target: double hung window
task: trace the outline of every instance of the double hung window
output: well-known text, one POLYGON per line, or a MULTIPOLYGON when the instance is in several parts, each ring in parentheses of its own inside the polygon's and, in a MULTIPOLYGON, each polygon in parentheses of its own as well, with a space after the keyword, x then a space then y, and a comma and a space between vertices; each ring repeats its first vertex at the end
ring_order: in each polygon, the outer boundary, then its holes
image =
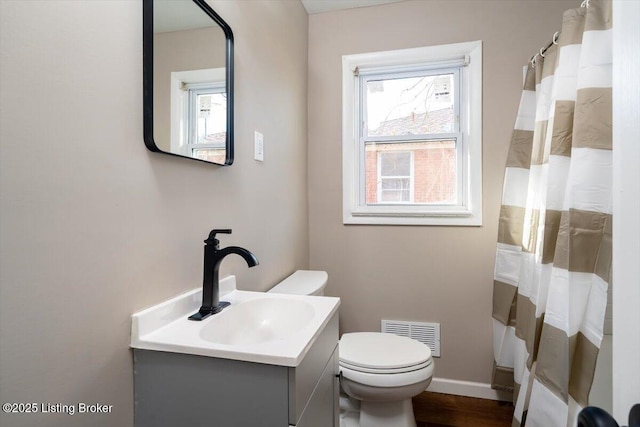
POLYGON ((343 160, 344 224, 481 225, 481 46, 480 41, 460 44, 347 56, 343 57, 343 160))
POLYGON ((188 107, 184 110, 187 114, 185 120, 187 124, 187 133, 184 148, 188 156, 209 161, 224 161, 226 153, 226 121, 219 118, 226 118, 226 89, 224 82, 219 83, 208 83, 190 84, 185 87, 188 92, 188 107))
POLYGON ((214 68, 171 72, 171 151, 188 157, 201 159, 220 164, 226 162, 226 141, 227 131, 226 126, 227 108, 225 72, 225 68, 214 68))

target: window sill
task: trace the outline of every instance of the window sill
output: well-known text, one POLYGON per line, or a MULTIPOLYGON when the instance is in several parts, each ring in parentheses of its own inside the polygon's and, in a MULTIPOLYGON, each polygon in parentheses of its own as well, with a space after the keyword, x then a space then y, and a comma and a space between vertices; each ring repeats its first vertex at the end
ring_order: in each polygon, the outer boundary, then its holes
POLYGON ((397 212, 345 211, 343 217, 343 225, 406 225, 445 226, 482 226, 482 218, 480 213, 476 213, 465 210, 464 211, 412 212, 408 213, 404 212, 397 212))

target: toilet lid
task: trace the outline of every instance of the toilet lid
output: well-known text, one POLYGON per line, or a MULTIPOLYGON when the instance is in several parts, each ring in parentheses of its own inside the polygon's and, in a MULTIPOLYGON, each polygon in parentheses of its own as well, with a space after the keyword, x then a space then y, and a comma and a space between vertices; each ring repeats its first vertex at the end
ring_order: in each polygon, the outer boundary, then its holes
POLYGON ((342 334, 339 344, 339 359, 341 363, 347 364, 352 367, 358 367, 370 370, 378 370, 401 369, 423 365, 431 359, 431 352, 428 346, 418 341, 408 338, 386 333, 368 332, 342 334))

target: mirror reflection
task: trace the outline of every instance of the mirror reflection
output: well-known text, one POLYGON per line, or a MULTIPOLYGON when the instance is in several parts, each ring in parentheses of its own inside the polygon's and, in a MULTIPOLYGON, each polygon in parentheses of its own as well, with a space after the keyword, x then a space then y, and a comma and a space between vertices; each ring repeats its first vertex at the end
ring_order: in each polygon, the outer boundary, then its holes
POLYGON ((233 159, 232 103, 228 91, 233 85, 228 80, 228 58, 232 58, 228 49, 232 47, 231 32, 228 28, 228 37, 221 25, 227 25, 201 0, 149 0, 144 3, 152 3, 153 13, 153 91, 152 114, 153 118, 152 137, 155 148, 149 147, 148 135, 144 135, 147 146, 153 150, 219 164, 231 164, 233 159), (222 24, 215 22, 216 17, 222 24))

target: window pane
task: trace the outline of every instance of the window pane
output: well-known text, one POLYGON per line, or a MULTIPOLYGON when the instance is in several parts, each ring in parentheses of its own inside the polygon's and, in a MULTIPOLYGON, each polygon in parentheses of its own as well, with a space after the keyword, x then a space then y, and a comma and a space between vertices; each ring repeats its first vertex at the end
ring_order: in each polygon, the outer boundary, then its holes
POLYGON ((381 176, 409 176, 411 169, 411 154, 408 152, 388 152, 386 153, 381 153, 380 159, 381 167, 381 176))
POLYGON ((454 112, 453 74, 435 75, 392 79, 370 80, 366 82, 366 113, 367 117, 366 136, 370 137, 381 136, 420 135, 439 133, 451 133, 456 131, 454 112))
POLYGON ((415 205, 438 204, 453 205, 457 203, 457 177, 456 140, 440 140, 405 143, 366 144, 365 179, 366 203, 372 205, 388 202, 403 202, 408 205, 415 205), (408 170, 403 167, 408 163, 408 170))
POLYGON ((226 138, 226 93, 207 93, 207 94, 197 94, 197 137, 195 143, 202 144, 213 144, 224 145, 226 138))

